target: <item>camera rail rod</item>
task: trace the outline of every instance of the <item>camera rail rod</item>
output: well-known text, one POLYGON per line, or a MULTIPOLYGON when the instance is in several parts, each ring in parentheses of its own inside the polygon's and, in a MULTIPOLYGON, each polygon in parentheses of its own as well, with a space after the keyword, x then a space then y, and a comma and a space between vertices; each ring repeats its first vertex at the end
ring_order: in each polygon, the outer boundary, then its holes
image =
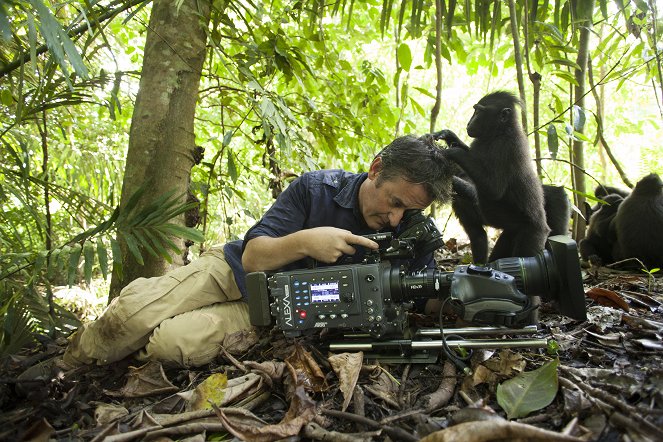
MULTIPOLYGON (((444 328, 445 335, 469 336, 484 335, 492 336, 497 335, 525 335, 534 334, 539 331, 536 325, 531 325, 521 328, 510 328, 498 326, 476 326, 453 328, 444 328)), ((416 330, 415 337, 420 337, 441 336, 441 332, 439 327, 433 327, 429 328, 420 328, 416 330)), ((343 335, 344 339, 372 339, 369 333, 346 333, 343 335)))
MULTIPOLYGON (((334 342, 329 344, 329 350, 332 351, 344 350, 349 351, 375 351, 400 349, 421 350, 439 349, 443 347, 443 340, 430 340, 426 341, 406 340, 387 340, 385 341, 359 342, 334 342)), ((505 339, 450 339, 446 340, 446 344, 450 347, 462 347, 470 349, 524 348, 547 348, 549 341, 547 338, 533 338, 529 339, 519 338, 509 338, 505 339)))
MULTIPOLYGON (((529 334, 534 334, 539 331, 536 325, 531 325, 521 328, 511 328, 495 326, 475 326, 455 328, 444 328, 444 334, 452 334, 460 336, 485 335, 506 335, 529 334)), ((419 336, 437 336, 441 335, 439 327, 434 327, 430 328, 421 328, 417 330, 416 335, 419 336)))
MULTIPOLYGON (((445 336, 450 337, 444 340, 449 347, 462 347, 470 349, 516 348, 546 348, 549 343, 548 338, 483 338, 457 339, 461 336, 531 334, 538 332, 537 326, 534 325, 516 329, 501 327, 473 327, 449 328, 444 330, 445 336)), ((443 348, 443 341, 439 339, 427 339, 429 336, 441 336, 440 328, 425 328, 417 331, 414 336, 425 339, 415 339, 371 340, 367 334, 347 334, 342 342, 331 342, 328 350, 335 351, 339 350, 362 351, 410 350, 409 351, 437 349, 443 348)))

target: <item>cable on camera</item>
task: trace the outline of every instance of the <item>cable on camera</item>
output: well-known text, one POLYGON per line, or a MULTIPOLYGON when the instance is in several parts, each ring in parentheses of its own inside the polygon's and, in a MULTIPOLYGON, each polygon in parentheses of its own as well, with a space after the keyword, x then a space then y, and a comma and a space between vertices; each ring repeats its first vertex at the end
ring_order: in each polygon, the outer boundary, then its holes
MULTIPOLYGON (((467 363, 468 363, 472 355, 472 350, 469 350, 468 355, 464 357, 462 357, 449 347, 447 343, 446 337, 444 332, 443 317, 444 308, 447 302, 451 298, 445 298, 440 307, 439 316, 439 324, 442 346, 442 351, 447 359, 454 363, 458 369, 462 371, 467 375, 471 375, 472 371, 467 363)), ((460 338, 460 336, 451 334, 453 335, 449 335, 450 338, 460 338)))

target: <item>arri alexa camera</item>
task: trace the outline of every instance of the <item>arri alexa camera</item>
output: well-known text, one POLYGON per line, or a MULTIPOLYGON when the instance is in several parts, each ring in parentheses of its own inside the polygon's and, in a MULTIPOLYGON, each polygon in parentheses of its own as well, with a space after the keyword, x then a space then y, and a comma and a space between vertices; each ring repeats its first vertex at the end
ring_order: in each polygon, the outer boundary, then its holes
POLYGON ((250 321, 255 326, 274 326, 291 338, 312 330, 323 329, 357 332, 377 341, 412 336, 407 315, 417 300, 438 299, 447 304, 465 321, 482 326, 475 329, 497 332, 506 328, 529 330, 540 297, 543 301, 553 301, 560 313, 578 320, 586 320, 586 311, 576 243, 566 236, 553 236, 548 239, 545 250, 535 257, 519 257, 499 259, 485 266, 461 265, 450 271, 435 269, 411 269, 397 263, 424 256, 443 246, 443 239, 433 220, 418 210, 409 210, 404 217, 399 234, 395 238, 390 232, 366 235, 382 245, 377 251, 369 253, 363 263, 270 273, 256 272, 247 274, 250 321))

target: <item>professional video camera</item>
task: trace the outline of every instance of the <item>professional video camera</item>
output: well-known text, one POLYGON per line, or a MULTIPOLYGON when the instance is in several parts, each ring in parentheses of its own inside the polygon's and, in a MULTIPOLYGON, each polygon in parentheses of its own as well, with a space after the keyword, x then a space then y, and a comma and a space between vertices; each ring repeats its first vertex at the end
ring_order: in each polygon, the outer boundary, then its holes
POLYGON ((586 312, 576 242, 565 236, 550 237, 543 252, 534 257, 502 258, 485 266, 461 265, 451 272, 434 269, 411 270, 394 262, 427 255, 443 245, 442 237, 433 220, 417 210, 407 212, 396 239, 390 233, 366 235, 383 245, 377 252, 368 254, 364 263, 271 273, 257 272, 247 274, 250 321, 255 326, 275 326, 287 336, 298 336, 307 331, 319 329, 337 329, 363 332, 376 339, 402 337, 408 328, 407 312, 412 309, 414 302, 421 299, 440 299, 451 305, 461 318, 472 323, 503 327, 522 327, 528 325, 538 304, 532 301, 532 296, 554 302, 560 313, 578 320, 586 320, 586 312))

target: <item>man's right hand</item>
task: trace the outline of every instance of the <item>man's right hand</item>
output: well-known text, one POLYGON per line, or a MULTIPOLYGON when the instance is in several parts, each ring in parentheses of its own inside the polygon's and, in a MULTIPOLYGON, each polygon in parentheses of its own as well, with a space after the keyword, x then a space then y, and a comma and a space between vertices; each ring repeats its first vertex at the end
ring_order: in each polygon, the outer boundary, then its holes
POLYGON ((275 270, 295 261, 308 257, 327 264, 331 264, 337 261, 344 254, 351 255, 356 252, 354 244, 375 250, 379 247, 376 242, 364 237, 354 234, 347 230, 331 227, 318 227, 298 231, 286 236, 277 238, 265 236, 253 238, 247 242, 242 258, 242 263, 246 272, 275 270))

